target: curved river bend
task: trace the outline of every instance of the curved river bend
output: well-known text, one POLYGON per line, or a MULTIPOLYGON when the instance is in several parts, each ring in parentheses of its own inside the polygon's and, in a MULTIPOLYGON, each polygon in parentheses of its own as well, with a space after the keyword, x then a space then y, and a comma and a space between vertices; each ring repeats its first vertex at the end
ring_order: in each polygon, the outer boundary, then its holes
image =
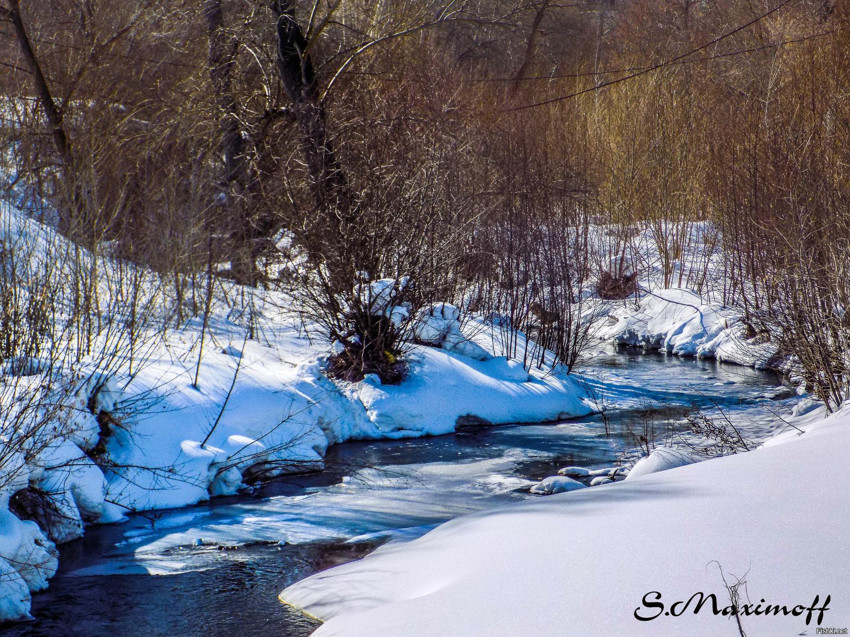
POLYGON ((55 635, 169 635, 308 636, 319 623, 278 602, 277 594, 288 585, 324 568, 363 556, 382 542, 415 538, 439 523, 463 514, 530 497, 529 486, 566 465, 607 468, 634 453, 634 435, 652 429, 659 445, 681 424, 683 411, 694 404, 708 413, 722 410, 753 443, 762 440, 784 426, 775 414, 787 413, 795 398, 775 374, 706 361, 640 354, 606 354, 596 357, 582 373, 607 410, 609 433, 600 415, 562 423, 477 428, 439 437, 396 441, 352 442, 329 449, 326 472, 277 481, 251 493, 189 508, 135 516, 126 524, 88 528, 85 538, 61 547, 60 571, 45 592, 33 596, 34 622, 6 628, 6 634, 18 636, 55 635))

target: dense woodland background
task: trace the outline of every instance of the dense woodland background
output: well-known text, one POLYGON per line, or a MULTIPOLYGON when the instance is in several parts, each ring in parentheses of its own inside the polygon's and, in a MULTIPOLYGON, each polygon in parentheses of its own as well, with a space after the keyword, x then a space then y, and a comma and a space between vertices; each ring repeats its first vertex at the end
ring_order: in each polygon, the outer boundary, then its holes
POLYGON ((373 311, 363 286, 380 278, 397 279, 393 302, 416 308, 429 300, 452 301, 472 312, 496 313, 516 329, 534 326, 539 339, 570 369, 588 336, 588 297, 632 294, 637 236, 650 236, 662 256, 664 286, 685 286, 743 310, 751 337, 775 340, 799 361, 808 386, 833 407, 845 399, 850 381, 850 95, 850 12, 845 4, 827 0, 715 1, 709 0, 448 0, 183 1, 0 0, 0 154, 3 196, 38 219, 55 226, 83 250, 147 269, 126 271, 135 284, 106 300, 90 285, 99 260, 76 260, 73 281, 28 277, 24 296, 11 244, 0 253, 8 275, 0 291, 3 359, 39 353, 44 333, 56 329, 54 302, 62 296, 73 309, 60 323, 83 355, 92 332, 103 331, 104 306, 119 308, 129 334, 135 334, 152 286, 175 301, 170 319, 178 323, 208 310, 214 277, 290 293, 307 317, 342 345, 330 370, 349 379, 371 371, 396 380, 407 327, 373 311), (720 290, 707 285, 709 261, 718 248, 726 273, 720 290))

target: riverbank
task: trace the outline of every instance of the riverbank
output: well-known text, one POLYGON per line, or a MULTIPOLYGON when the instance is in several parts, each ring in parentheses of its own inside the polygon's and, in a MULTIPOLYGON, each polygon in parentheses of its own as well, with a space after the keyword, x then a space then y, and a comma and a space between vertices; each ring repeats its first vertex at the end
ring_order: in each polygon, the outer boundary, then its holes
POLYGON ((650 418, 659 434, 680 423, 682 414, 696 405, 710 416, 719 407, 733 419, 749 440, 764 440, 780 427, 771 411, 788 412, 795 401, 775 374, 702 360, 633 352, 614 354, 607 347, 586 364, 581 376, 594 392, 609 394, 607 436, 601 414, 557 423, 462 428, 459 432, 437 437, 350 442, 329 447, 322 472, 284 477, 258 488, 191 507, 131 515, 128 523, 87 528, 85 538, 63 546, 60 570, 46 591, 33 597, 32 612, 37 620, 9 631, 21 637, 42 637, 64 625, 74 625, 79 636, 101 634, 105 625, 118 634, 131 634, 143 627, 152 634, 201 633, 207 625, 217 630, 238 629, 247 635, 273 632, 306 637, 316 626, 295 633, 297 612, 276 601, 281 589, 337 562, 336 556, 370 543, 414 538, 455 517, 508 503, 541 498, 529 492, 538 481, 565 466, 578 465, 593 470, 620 465, 635 447, 631 434, 650 418), (126 613, 127 599, 135 610, 126 613))
MULTIPOLYGON (((408 377, 398 386, 383 385, 375 375, 355 384, 328 379, 323 370, 332 345, 318 340, 283 291, 253 289, 215 280, 206 312, 167 328, 177 300, 151 293, 150 314, 140 329, 110 344, 108 328, 101 343, 90 347, 102 357, 68 365, 63 350, 52 352, 56 359, 18 361, 4 372, 13 382, 0 401, 7 408, 7 442, 0 451, 0 505, 5 521, 0 547, 1 595, 0 618, 26 618, 31 592, 43 589, 56 569, 56 545, 82 536, 86 525, 121 521, 127 511, 149 511, 189 506, 216 496, 229 495, 258 480, 322 469, 327 446, 351 440, 406 438, 450 433, 458 426, 552 421, 581 416, 600 409, 611 388, 588 394, 588 384, 551 365, 528 370, 516 359, 537 358, 541 351, 500 317, 467 315, 449 304, 434 304, 418 313, 413 332, 435 346, 411 345, 407 353, 408 377)), ((598 337, 604 341, 759 366, 769 357, 764 346, 753 348, 740 335, 741 323, 732 311, 702 301, 692 292, 674 289, 645 294, 639 305, 633 300, 588 302, 598 337)), ((43 268, 57 252, 76 250, 66 240, 12 208, 4 208, 4 223, 18 250, 43 268)), ((107 281, 118 280, 121 294, 126 293, 120 268, 128 267, 151 290, 157 290, 154 275, 108 258, 88 256, 91 267, 107 281)), ((657 276, 651 270, 641 285, 652 286, 657 276)), ((116 291, 104 282, 103 298, 116 291)))
POLYGON ((214 496, 233 494, 247 482, 279 475, 321 469, 328 445, 351 440, 416 437, 449 433, 459 423, 500 423, 554 420, 585 415, 593 409, 582 401, 583 391, 571 378, 526 371, 518 364, 496 356, 478 360, 437 348, 418 346, 411 349, 409 378, 397 386, 382 386, 376 378, 357 384, 332 382, 323 375, 320 350, 298 335, 295 324, 276 331, 276 341, 263 344, 244 339, 244 329, 224 320, 213 322, 195 386, 193 370, 182 363, 197 345, 197 326, 189 326, 151 354, 139 372, 121 387, 121 376, 111 377, 95 413, 84 407, 93 402, 83 391, 66 435, 29 460, 6 466, 14 475, 4 488, 4 535, 0 553, 5 559, 0 611, 5 619, 28 616, 29 592, 42 589, 57 567, 52 540, 63 543, 82 535, 85 523, 117 522, 129 510, 147 511, 192 505, 214 496), (35 487, 48 492, 60 515, 47 517, 50 539, 31 522, 21 522, 7 509, 10 495, 35 487), (103 451, 100 467, 89 457, 95 447, 103 451), (63 460, 44 471, 49 457, 63 460), (98 422, 109 421, 109 429, 98 431, 98 422))
POLYGON ((753 603, 753 614, 740 618, 747 635, 797 634, 820 626, 844 627, 850 624, 850 587, 846 575, 850 562, 845 544, 850 522, 843 484, 850 476, 846 459, 850 446, 850 409, 827 418, 815 412, 795 422, 805 434, 792 429, 757 450, 641 477, 627 482, 571 492, 457 519, 412 542, 385 546, 362 560, 321 573, 283 590, 280 598, 326 621, 315 636, 474 634, 501 635, 619 634, 646 635, 682 633, 711 636, 737 633, 734 619, 711 611, 710 603, 698 613, 671 604, 700 592, 715 595, 720 609, 731 605, 728 587, 744 581, 738 604, 753 603), (801 613, 789 613, 797 606, 823 605, 826 596, 831 596, 821 622, 817 610, 809 624, 801 613), (755 614, 755 604, 788 606, 789 614, 755 614))

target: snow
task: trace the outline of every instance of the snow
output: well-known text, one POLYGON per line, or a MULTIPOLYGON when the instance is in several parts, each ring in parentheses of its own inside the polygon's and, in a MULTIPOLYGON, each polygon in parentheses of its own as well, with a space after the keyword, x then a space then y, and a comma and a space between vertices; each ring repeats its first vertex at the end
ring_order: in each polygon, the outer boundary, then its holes
POLYGON ((588 468, 571 466, 559 469, 558 473, 559 475, 568 476, 573 478, 582 477, 586 477, 590 475, 590 470, 586 469, 588 468))
MULTIPOLYGON (((58 566, 55 545, 82 536, 87 523, 120 521, 125 511, 183 507, 235 492, 256 478, 321 469, 327 446, 350 440, 400 438, 446 434, 461 426, 554 421, 591 413, 585 387, 557 370, 527 370, 519 361, 505 358, 506 346, 494 322, 467 316, 456 306, 439 302, 422 309, 412 321, 417 344, 408 353, 409 375, 399 386, 384 385, 372 374, 359 383, 332 382, 322 371, 327 356, 344 345, 310 340, 297 313, 289 313, 291 300, 271 291, 247 291, 219 281, 221 290, 206 321, 196 316, 164 334, 153 324, 140 334, 141 348, 125 342, 105 369, 95 359, 73 364, 31 357, 4 361, 4 376, 16 378, 13 390, 0 396, 4 412, 0 427, 0 620, 23 618, 29 613, 30 593, 45 587, 58 566), (38 525, 20 520, 8 510, 9 497, 30 486, 46 493, 51 510, 38 525), (15 410, 21 396, 42 396, 51 407, 20 416, 15 410), (20 443, 21 432, 34 434, 32 442, 20 443)), ((756 366, 766 365, 776 349, 744 341, 738 315, 686 289, 657 290, 643 297, 639 305, 609 303, 600 336, 611 341, 688 356, 710 357, 756 366)), ((328 525, 328 518, 299 517, 297 505, 288 513, 273 512, 275 524, 246 511, 239 514, 252 535, 219 523, 215 538, 224 543, 270 538, 280 542, 281 519, 287 524, 283 541, 300 542, 378 532, 372 526, 328 525)), ((399 492, 394 505, 421 508, 420 524, 397 536, 411 538, 445 518, 471 511, 470 493, 440 494, 444 501, 421 500, 422 492, 365 471, 359 477, 399 492)), ((3 208, 3 230, 27 256, 23 260, 32 271, 69 247, 63 239, 11 208, 3 208)), ((408 278, 371 281, 366 276, 360 292, 371 310, 401 325, 413 310, 396 299, 409 283, 408 278)), ((547 478, 530 489, 533 493, 552 494, 579 489, 581 498, 607 498, 623 485, 588 489, 574 477, 593 478, 591 485, 607 484, 622 475, 609 469, 547 478)), ((331 494, 329 505, 344 521, 362 514, 365 498, 348 482, 331 494)), ((680 461, 659 451, 633 467, 629 484, 641 484, 640 475, 672 467, 680 461)), ((150 551, 198 541, 194 517, 179 530, 147 547, 150 551)), ((475 483, 481 493, 500 493, 532 485, 524 480, 490 476, 475 483)), ((439 594, 453 583, 437 578, 408 593, 410 601, 439 594)), ((153 558, 146 572, 168 572, 189 567, 184 560, 153 558)), ((571 546, 582 534, 577 521, 566 523, 565 545, 571 546)), ((117 264, 85 254, 109 280, 117 264)), ((528 341, 520 333, 513 344, 528 353, 528 341)), ((417 469, 424 481, 435 467, 417 469)), ((374 516, 392 517, 392 510, 376 510, 374 516)), ((471 472, 486 470, 485 464, 466 467, 471 472)), ((446 526, 427 536, 444 537, 446 526)), ((485 598, 485 588, 469 594, 485 598)), ((354 608, 370 604, 354 598, 354 608)), ((103 288, 104 300, 116 291, 103 288)), ((387 592, 386 603, 398 602, 387 592)))
POLYGON ((409 312, 408 307, 394 305, 394 302, 400 294, 410 283, 409 277, 403 277, 399 279, 388 278, 369 281, 367 272, 360 275, 369 283, 361 286, 360 298, 364 306, 368 308, 373 315, 386 315, 392 317, 393 313, 400 312, 404 314, 409 312))
POLYGON ((485 423, 498 424, 555 420, 588 414, 592 411, 581 399, 581 390, 572 379, 535 374, 530 377, 520 364, 502 357, 479 361, 454 353, 423 347, 413 351, 410 378, 398 386, 374 386, 362 383, 357 396, 366 411, 371 437, 397 437, 413 435, 436 435, 454 431, 458 423, 485 423))
POLYGON ((531 493, 546 495, 571 491, 586 487, 583 483, 565 476, 551 476, 546 478, 531 488, 531 493))
MULTIPOLYGON (((671 263, 666 263, 659 250, 671 228, 664 223, 635 228, 636 234, 626 247, 623 274, 635 272, 639 275, 639 290, 637 295, 623 301, 606 301, 601 304, 596 335, 609 342, 684 356, 694 356, 763 369, 775 369, 782 366, 777 345, 761 337, 748 338, 741 311, 724 306, 729 287, 718 229, 710 222, 692 222, 677 230, 686 234, 684 253, 671 263)), ((604 247, 606 243, 607 226, 594 226, 590 231, 604 247)), ((610 272, 618 272, 620 256, 610 259, 610 272)), ((611 232, 615 238, 622 229, 615 226, 611 232)))
POLYGON ((320 468, 327 445, 354 439, 398 438, 452 433, 458 424, 544 421, 584 415, 592 411, 581 399, 582 391, 571 378, 531 376, 519 364, 502 357, 479 361, 445 350, 416 345, 410 353, 410 376, 398 386, 382 385, 376 377, 359 383, 334 383, 324 376, 314 350, 306 350, 300 358, 293 357, 293 348, 267 347, 248 340, 239 355, 238 383, 232 383, 237 364, 229 355, 210 349, 201 366, 199 388, 192 386, 192 375, 174 369, 170 359, 151 360, 132 381, 124 393, 144 396, 149 405, 139 417, 107 441, 110 457, 125 467, 107 475, 109 499, 133 509, 168 508, 193 504, 214 495, 233 493, 251 473, 269 475, 320 468), (170 378, 164 391, 161 378, 170 378))
POLYGON ((4 458, 0 478, 0 619, 25 619, 30 617, 30 593, 47 587, 47 580, 55 574, 58 566, 58 554, 53 543, 46 538, 35 522, 20 520, 8 510, 9 497, 15 492, 28 485, 29 471, 21 454, 4 458))
POLYGON ((639 460, 631 469, 626 477, 627 481, 641 476, 695 463, 696 459, 686 452, 679 449, 668 447, 659 447, 652 450, 649 455, 639 460))
MULTIPOLYGON (((155 319, 131 343, 120 343, 106 361, 94 359, 69 364, 61 354, 58 360, 7 360, 4 372, 15 379, 14 389, 0 395, 0 471, 12 476, 0 482, 0 510, 14 539, 0 545, 1 567, 10 574, 2 579, 0 620, 27 616, 30 590, 37 590, 55 569, 55 559, 43 559, 44 547, 81 537, 87 523, 120 521, 125 511, 183 507, 234 492, 254 479, 321 469, 327 446, 349 440, 395 438, 445 434, 462 425, 556 420, 588 414, 592 409, 582 401, 583 390, 569 377, 527 371, 517 362, 488 352, 463 334, 458 307, 434 303, 414 321, 421 333, 440 332, 410 351, 409 377, 397 386, 383 386, 376 376, 357 383, 331 381, 322 369, 334 345, 309 339, 300 316, 289 309, 292 301, 278 292, 246 290, 221 282, 206 322, 198 315, 165 332, 155 319), (48 493, 42 522, 47 538, 7 511, 9 496, 30 486, 48 493), (33 560, 14 561, 26 551, 44 562, 38 578, 27 576, 33 560), (33 408, 23 416, 15 415, 16 405, 40 404, 29 397, 41 397, 51 409, 33 408), (17 461, 20 449, 26 451, 26 460, 17 461)), ((2 207, 4 237, 15 243, 28 267, 37 272, 71 247, 68 242, 11 207, 2 207)), ((375 280, 362 285, 363 298, 373 311, 401 323, 411 308, 394 300, 408 284, 407 278, 375 280)), ((102 299, 128 294, 109 288, 106 281, 119 281, 115 262, 83 253, 83 258, 96 262, 104 278, 102 299)), ((167 299, 160 299, 149 311, 169 311, 167 299)), ((315 537, 316 529, 305 529, 305 537, 315 537)))
POLYGON ((487 361, 492 357, 485 349, 475 342, 467 338, 462 331, 460 319, 460 309, 448 303, 437 303, 423 308, 417 316, 413 328, 416 339, 422 343, 439 347, 452 352, 481 361, 487 361))
MULTIPOLYGON (((259 541, 293 544, 329 541, 338 542, 358 536, 409 538, 417 532, 395 533, 395 529, 430 527, 458 516, 529 497, 539 470, 581 462, 599 476, 610 476, 613 470, 623 474, 622 441, 612 421, 613 438, 605 436, 598 416, 564 422, 465 430, 460 435, 428 439, 350 443, 332 450, 328 473, 322 476, 298 477, 273 486, 243 497, 154 513, 155 525, 143 516, 132 516, 132 521, 114 532, 125 538, 106 557, 87 556, 85 571, 75 570, 71 575, 122 573, 126 572, 163 574, 216 568, 220 551, 190 549, 200 537, 204 547, 243 545, 259 541)), ((647 404, 637 396, 656 396, 665 404, 690 405, 693 400, 720 399, 730 418, 744 417, 744 434, 758 441, 777 428, 775 419, 765 408, 765 389, 774 379, 749 369, 679 358, 609 355, 585 371, 606 380, 606 393, 613 392, 610 406, 647 404), (738 378, 737 384, 717 389, 704 378, 738 378), (770 427, 760 425, 757 416, 771 421, 770 427)), ((793 399, 768 405, 787 412, 793 399)))
POLYGON ((81 537, 83 533, 83 522, 99 520, 103 512, 106 485, 103 473, 72 441, 66 439, 53 443, 44 449, 32 463, 41 468, 40 478, 36 484, 42 491, 53 495, 52 502, 57 514, 49 518, 47 531, 49 536, 57 543, 63 543, 81 537))
MULTIPOLYGON (((628 481, 517 504, 452 520, 413 542, 382 547, 364 559, 319 573, 284 590, 280 598, 326 621, 315 637, 387 634, 403 636, 446 634, 481 635, 561 635, 567 626, 570 634, 680 634, 712 636, 737 632, 732 619, 710 613, 710 604, 698 614, 662 615, 650 621, 637 621, 635 611, 652 617, 658 610, 643 604, 644 596, 658 590, 666 606, 700 592, 716 595, 719 608, 730 604, 719 568, 728 580, 745 579, 750 601, 792 606, 812 604, 815 595, 832 597, 822 625, 841 627, 850 624, 850 552, 847 548, 850 514, 844 489, 823 484, 824 472, 839 486, 850 479, 850 412, 849 408, 800 434, 794 431, 772 445, 757 450, 647 475, 630 477, 628 481)), ((748 635, 814 634, 815 620, 807 627, 804 617, 763 615, 740 618, 748 635)))
POLYGON ((676 355, 714 358, 721 362, 727 362, 764 369, 769 367, 778 350, 775 344, 744 338, 745 329, 737 312, 716 303, 707 303, 695 292, 682 288, 666 288, 648 292, 638 303, 612 304, 598 331, 598 337, 611 340, 618 344, 654 350, 676 355))

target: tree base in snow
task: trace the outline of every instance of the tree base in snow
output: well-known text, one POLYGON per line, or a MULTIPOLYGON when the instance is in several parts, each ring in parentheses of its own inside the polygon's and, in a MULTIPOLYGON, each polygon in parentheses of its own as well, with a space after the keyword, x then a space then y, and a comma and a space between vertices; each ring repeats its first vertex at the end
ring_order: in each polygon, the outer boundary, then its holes
POLYGON ((383 350, 370 352, 358 346, 350 346, 338 354, 331 355, 328 360, 327 372, 330 377, 353 382, 362 381, 368 374, 374 374, 379 378, 382 384, 395 385, 400 384, 406 376, 407 367, 405 362, 397 358, 395 354, 387 350, 383 350))
POLYGON ((632 274, 617 276, 613 275, 607 271, 603 271, 600 276, 597 285, 597 294, 601 299, 610 300, 618 300, 625 299, 635 294, 637 290, 637 274, 632 274))

